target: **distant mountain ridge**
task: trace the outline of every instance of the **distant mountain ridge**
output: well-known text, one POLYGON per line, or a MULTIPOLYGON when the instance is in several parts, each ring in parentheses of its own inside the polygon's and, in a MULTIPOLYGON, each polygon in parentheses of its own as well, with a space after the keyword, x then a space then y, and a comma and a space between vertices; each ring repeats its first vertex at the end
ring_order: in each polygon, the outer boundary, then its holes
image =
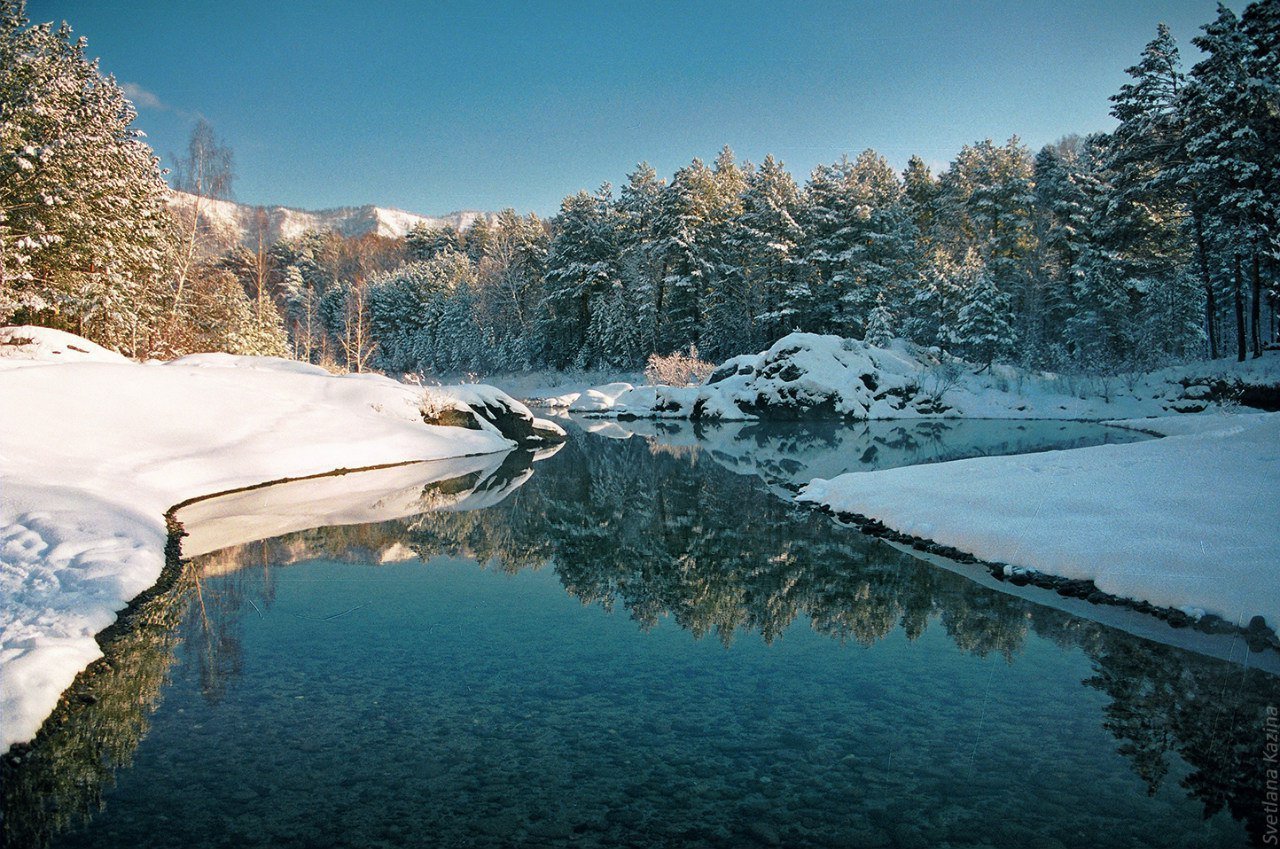
POLYGON ((243 244, 256 243, 261 229, 267 242, 294 239, 308 232, 330 232, 349 237, 357 237, 369 234, 392 238, 401 238, 418 225, 431 229, 450 227, 465 229, 481 218, 494 219, 493 213, 472 210, 456 211, 440 216, 429 216, 371 205, 355 206, 311 211, 280 206, 254 206, 226 200, 199 199, 188 193, 173 191, 169 203, 174 210, 189 212, 199 203, 202 224, 225 244, 243 244))

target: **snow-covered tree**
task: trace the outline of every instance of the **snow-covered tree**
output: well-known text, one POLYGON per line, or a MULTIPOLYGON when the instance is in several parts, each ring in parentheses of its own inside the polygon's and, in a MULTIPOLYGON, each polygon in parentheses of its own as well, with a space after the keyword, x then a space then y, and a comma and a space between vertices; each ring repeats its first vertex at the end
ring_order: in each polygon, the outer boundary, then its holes
POLYGON ((959 309, 952 340, 969 359, 989 366, 995 359, 1012 354, 1018 340, 1010 318, 1010 297, 998 289, 992 275, 982 267, 975 278, 962 294, 962 304, 959 309))
POLYGON ((175 243, 172 222, 166 207, 167 190, 157 159, 131 125, 137 114, 117 84, 86 57, 84 40, 74 38, 68 26, 28 25, 21 0, 0 1, 0 319, 48 323, 67 328, 129 353, 146 353, 157 337, 169 292, 168 275, 175 243))
MULTIPOLYGON (((446 251, 430 260, 411 262, 394 271, 373 278, 367 286, 365 301, 370 332, 379 347, 374 362, 377 367, 396 372, 424 371, 436 368, 439 363, 450 368, 464 347, 448 335, 459 333, 462 324, 456 307, 450 311, 450 320, 447 324, 444 319, 451 297, 462 287, 470 287, 474 279, 474 267, 467 255, 454 251, 446 251)), ((343 338, 347 335, 345 327, 336 328, 335 336, 343 338)), ((351 287, 340 287, 348 300, 352 297, 351 287)), ((351 308, 348 304, 342 315, 350 314, 351 308)))
POLYGON ((611 290, 620 279, 617 218, 610 186, 606 185, 596 194, 582 192, 565 199, 548 251, 539 325, 539 331, 544 347, 543 357, 551 366, 564 367, 577 361, 586 343, 591 325, 591 307, 594 299, 611 290))
POLYGON ((807 319, 804 329, 860 336, 865 332, 865 318, 881 295, 894 301, 913 279, 916 229, 898 177, 881 155, 867 149, 852 162, 845 158, 834 164, 815 167, 805 188, 801 224, 803 232, 789 307, 807 319))
POLYGON ((407 253, 412 260, 429 260, 448 250, 461 251, 465 249, 465 240, 461 231, 452 226, 438 227, 430 227, 420 223, 411 228, 405 237, 407 253))
POLYGON ((1206 239, 1227 256, 1229 286, 1234 308, 1237 358, 1244 359, 1251 340, 1255 354, 1260 353, 1261 268, 1266 254, 1270 254, 1276 200, 1268 193, 1276 186, 1276 170, 1280 155, 1267 146, 1279 137, 1274 57, 1255 56, 1253 35, 1261 48, 1278 37, 1273 34, 1275 14, 1255 9, 1249 17, 1256 22, 1252 34, 1230 9, 1220 4, 1217 18, 1203 27, 1203 33, 1192 41, 1206 56, 1193 67, 1182 103, 1186 128, 1186 179, 1194 184, 1204 197, 1203 225, 1206 239), (1245 320, 1246 278, 1250 278, 1250 323, 1245 320))
POLYGON ((539 352, 535 340, 549 238, 546 226, 536 215, 520 216, 509 209, 499 213, 491 228, 485 253, 477 263, 475 288, 471 293, 475 323, 487 336, 488 342, 479 348, 470 367, 517 369, 529 367, 539 352))
POLYGON ((624 288, 632 294, 638 313, 636 330, 641 340, 644 354, 654 350, 659 319, 665 308, 665 277, 661 253, 653 233, 654 224, 666 186, 649 164, 642 161, 628 177, 617 202, 620 271, 624 288))
POLYGON ((942 177, 938 205, 939 225, 937 229, 939 244, 959 260, 970 247, 976 250, 996 288, 1008 297, 1011 312, 1008 318, 1029 319, 1037 306, 1033 293, 1030 260, 1035 250, 1034 175, 1032 157, 1016 136, 1003 145, 997 145, 989 139, 963 147, 942 177))
POLYGON ((661 353, 681 349, 698 342, 704 324, 705 296, 717 269, 710 238, 720 202, 716 173, 697 158, 691 164, 677 171, 669 187, 664 190, 653 223, 654 250, 661 262, 663 303, 657 315, 656 346, 661 353))
POLYGON ((875 346, 884 347, 894 338, 894 319, 891 311, 886 303, 886 299, 882 294, 878 299, 876 305, 869 314, 866 323, 865 341, 875 346))
POLYGON ((799 316, 787 297, 794 269, 792 261, 802 234, 797 218, 799 207, 799 191, 794 179, 781 163, 768 155, 760 166, 747 173, 740 212, 732 221, 725 240, 730 266, 722 272, 735 280, 734 286, 744 300, 751 321, 750 328, 742 342, 750 350, 759 350, 798 325, 799 316))

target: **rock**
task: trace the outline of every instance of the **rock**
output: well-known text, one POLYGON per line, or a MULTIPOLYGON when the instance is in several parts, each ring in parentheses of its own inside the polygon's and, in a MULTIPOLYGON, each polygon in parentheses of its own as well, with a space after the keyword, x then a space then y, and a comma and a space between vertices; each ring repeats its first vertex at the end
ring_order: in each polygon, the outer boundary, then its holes
POLYGON ((535 418, 527 407, 494 387, 478 385, 432 387, 425 390, 421 411, 425 422, 434 425, 482 429, 485 423, 493 426, 505 437, 524 447, 528 447, 563 442, 566 437, 565 431, 553 422, 535 418))

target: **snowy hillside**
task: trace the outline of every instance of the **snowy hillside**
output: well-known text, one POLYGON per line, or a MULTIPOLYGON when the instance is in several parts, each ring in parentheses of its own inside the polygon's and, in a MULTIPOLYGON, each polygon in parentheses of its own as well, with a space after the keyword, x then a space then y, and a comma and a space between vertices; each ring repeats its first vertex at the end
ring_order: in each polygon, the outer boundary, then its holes
POLYGON ((230 201, 199 199, 184 192, 173 192, 169 202, 172 209, 190 211, 199 201, 202 219, 223 244, 256 242, 259 229, 265 227, 266 242, 296 238, 307 232, 331 232, 350 237, 372 234, 394 238, 402 237, 411 229, 420 225, 433 229, 448 227, 465 229, 478 219, 492 214, 478 211, 459 211, 440 216, 426 216, 399 210, 369 205, 310 211, 279 206, 267 207, 251 206, 230 201))

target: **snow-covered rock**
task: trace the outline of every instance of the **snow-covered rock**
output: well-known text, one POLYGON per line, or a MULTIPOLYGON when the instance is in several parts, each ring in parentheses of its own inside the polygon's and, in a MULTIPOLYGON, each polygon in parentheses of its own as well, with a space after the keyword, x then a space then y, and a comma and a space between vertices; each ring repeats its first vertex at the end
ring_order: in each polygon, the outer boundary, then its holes
POLYGON ((646 385, 622 392, 615 398, 613 407, 607 411, 612 414, 624 418, 676 418, 689 419, 693 418, 700 392, 697 387, 680 387, 660 385, 646 385))
POLYGON ((951 409, 922 385, 926 366, 902 341, 887 349, 835 336, 794 333, 782 338, 762 354, 738 356, 725 362, 708 377, 694 409, 694 418, 730 418, 747 417, 781 419, 824 418, 876 419, 941 414, 951 409))
POLYGON ((567 405, 569 412, 593 412, 609 410, 616 404, 618 396, 634 388, 632 384, 624 382, 614 382, 589 389, 570 400, 567 405))
POLYGON ((33 364, 75 362, 92 362, 125 363, 130 362, 124 356, 74 334, 50 328, 34 326, 9 326, 0 328, 0 368, 33 364))
MULTIPOLYGON (((161 575, 166 534, 163 512, 182 500, 275 480, 419 460, 440 460, 509 451, 513 444, 487 423, 478 430, 425 425, 421 411, 422 389, 378 376, 334 376, 278 360, 203 355, 172 363, 135 364, 69 334, 41 330, 21 358, 6 357, 0 380, 0 749, 31 738, 79 670, 102 654, 93 636, 114 621, 117 612, 161 575)), ((7 328, 1 338, 29 338, 27 328, 7 328)))
POLYGON ((424 392, 422 410, 425 420, 433 423, 474 428, 492 426, 509 439, 526 446, 561 442, 567 437, 564 429, 549 420, 535 417, 527 406, 494 387, 482 384, 466 384, 449 386, 429 387, 424 392))

